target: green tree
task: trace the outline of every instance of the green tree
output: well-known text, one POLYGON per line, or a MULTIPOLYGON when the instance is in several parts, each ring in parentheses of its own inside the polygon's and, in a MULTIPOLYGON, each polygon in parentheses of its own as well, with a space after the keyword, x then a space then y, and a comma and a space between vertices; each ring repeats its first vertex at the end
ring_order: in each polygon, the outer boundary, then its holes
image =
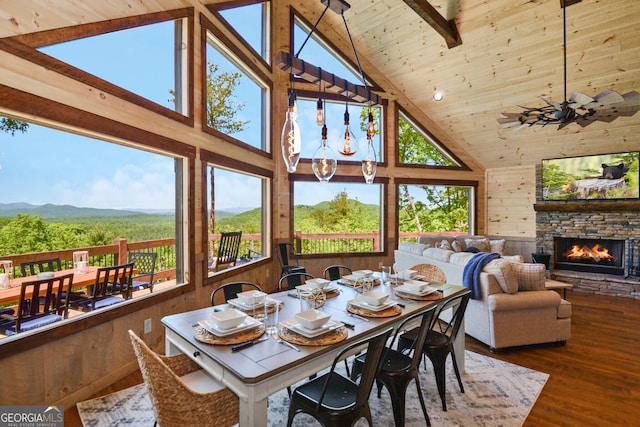
POLYGON ((17 214, 17 218, 6 224, 0 231, 0 253, 3 255, 18 254, 34 252, 45 252, 52 249, 47 228, 41 217, 24 214, 17 214))
POLYGON ((0 120, 0 131, 4 132, 9 133, 14 136, 16 131, 21 131, 19 132, 25 133, 29 125, 28 123, 8 118, 2 117, 0 120))

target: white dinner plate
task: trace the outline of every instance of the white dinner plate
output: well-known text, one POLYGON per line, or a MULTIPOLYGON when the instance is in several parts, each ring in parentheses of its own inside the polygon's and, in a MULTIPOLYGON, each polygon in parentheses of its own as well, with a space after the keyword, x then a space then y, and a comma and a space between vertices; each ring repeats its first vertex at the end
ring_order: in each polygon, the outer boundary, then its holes
POLYGON ((231 299, 226 302, 230 305, 239 308, 243 310, 252 310, 255 308, 263 308, 265 303, 275 303, 275 300, 267 297, 262 301, 255 304, 248 304, 238 298, 231 299))
POLYGON ((297 333, 308 338, 314 338, 322 335, 328 332, 336 329, 342 326, 344 326, 342 322, 331 319, 324 324, 320 328, 313 330, 308 329, 299 324, 295 319, 289 319, 287 320, 283 320, 280 325, 297 333))
POLYGON ((223 337, 246 331, 255 327, 261 323, 250 316, 246 316, 245 320, 240 324, 232 328, 226 329, 219 329, 213 321, 208 319, 199 321, 198 324, 209 332, 219 337, 223 337))
POLYGON ((424 289, 422 291, 418 291, 407 287, 404 286, 406 285, 401 285, 397 287, 394 290, 404 293, 416 296, 425 296, 437 291, 437 289, 432 287, 428 286, 424 289))
POLYGON ((388 300, 381 304, 377 306, 372 304, 367 303, 357 298, 348 301, 348 303, 356 307, 374 312, 382 311, 397 304, 393 301, 388 300))

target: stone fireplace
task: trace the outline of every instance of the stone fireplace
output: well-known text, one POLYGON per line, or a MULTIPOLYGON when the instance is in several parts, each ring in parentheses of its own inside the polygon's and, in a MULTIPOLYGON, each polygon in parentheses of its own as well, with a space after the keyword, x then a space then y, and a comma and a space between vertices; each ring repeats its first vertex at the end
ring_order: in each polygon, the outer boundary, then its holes
POLYGON ((542 202, 541 173, 538 167, 537 186, 537 202, 534 206, 536 213, 536 252, 550 254, 550 276, 557 280, 572 283, 577 291, 606 294, 640 299, 640 272, 635 267, 627 265, 632 245, 628 241, 640 237, 640 201, 592 201, 542 202), (604 242, 615 247, 608 247, 608 255, 597 256, 604 242), (570 252, 576 245, 585 252, 591 251, 592 259, 587 259, 584 253, 570 252), (598 250, 593 250, 594 246, 599 244, 598 250))

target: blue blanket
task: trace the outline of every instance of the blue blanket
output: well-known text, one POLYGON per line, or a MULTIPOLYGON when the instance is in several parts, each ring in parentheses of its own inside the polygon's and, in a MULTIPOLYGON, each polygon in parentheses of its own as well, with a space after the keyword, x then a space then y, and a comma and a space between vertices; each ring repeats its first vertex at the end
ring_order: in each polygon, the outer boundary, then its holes
POLYGON ((486 264, 495 259, 500 258, 500 254, 496 253, 480 252, 474 255, 464 267, 463 276, 463 285, 471 290, 471 299, 481 299, 481 294, 479 282, 480 280, 480 273, 486 264))

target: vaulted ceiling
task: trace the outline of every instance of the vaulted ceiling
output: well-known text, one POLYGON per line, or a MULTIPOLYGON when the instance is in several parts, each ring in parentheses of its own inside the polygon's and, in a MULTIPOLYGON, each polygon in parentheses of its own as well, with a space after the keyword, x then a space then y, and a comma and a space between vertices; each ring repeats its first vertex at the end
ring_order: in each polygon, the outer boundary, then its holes
MULTIPOLYGON (((609 122, 596 122, 584 128, 574 123, 559 130, 557 126, 536 126, 518 131, 514 128, 503 129, 496 121, 501 112, 520 112, 519 106, 543 106, 542 96, 561 102, 564 98, 563 73, 563 26, 561 0, 428 0, 429 4, 442 16, 444 22, 453 21, 463 43, 450 48, 441 34, 411 7, 426 0, 350 0, 351 7, 344 14, 365 72, 373 81, 384 80, 392 83, 392 88, 382 95, 392 98, 402 91, 431 132, 455 153, 483 168, 536 164, 543 158, 610 153, 640 148, 640 113, 609 122), (437 103, 432 97, 435 90, 443 91, 445 98, 437 103)), ((577 91, 592 96, 607 88, 622 93, 640 89, 640 0, 582 0, 567 8, 567 64, 568 92, 577 91)), ((31 0, 24 0, 0 11, 0 37, 129 15, 190 6, 192 0, 158 0, 139 2, 99 2, 71 0, 54 4, 31 0)), ((337 14, 327 13, 318 29, 335 40, 335 44, 346 52, 351 52, 342 20, 337 14)), ((320 0, 293 0, 292 5, 311 23, 315 22, 325 8, 320 0)), ((271 0, 274 5, 288 4, 286 0, 271 0)), ((219 1, 197 0, 202 6, 219 1)))
MULTIPOLYGON (((496 121, 501 112, 520 112, 519 106, 535 107, 547 105, 539 98, 545 96, 561 103, 564 98, 563 57, 563 18, 560 0, 427 0, 446 22, 452 20, 463 44, 449 48, 444 37, 408 5, 427 1, 379 0, 350 0, 351 7, 344 15, 360 58, 368 62, 401 91, 426 115, 434 132, 457 150, 464 150, 484 168, 491 168, 538 163, 543 158, 610 153, 640 148, 640 112, 630 117, 620 117, 610 123, 598 122, 582 127, 574 123, 559 130, 557 125, 531 127, 518 131, 514 128, 503 129, 496 121), (431 96, 437 89, 444 92, 445 98, 437 103, 431 96)), ((592 96, 607 88, 622 93, 640 89, 640 2, 633 0, 583 0, 567 7, 567 75, 568 97, 573 90, 592 96)), ((334 16, 332 23, 336 34, 345 34, 343 22, 334 16)), ((317 14, 324 6, 312 0, 317 14)))

